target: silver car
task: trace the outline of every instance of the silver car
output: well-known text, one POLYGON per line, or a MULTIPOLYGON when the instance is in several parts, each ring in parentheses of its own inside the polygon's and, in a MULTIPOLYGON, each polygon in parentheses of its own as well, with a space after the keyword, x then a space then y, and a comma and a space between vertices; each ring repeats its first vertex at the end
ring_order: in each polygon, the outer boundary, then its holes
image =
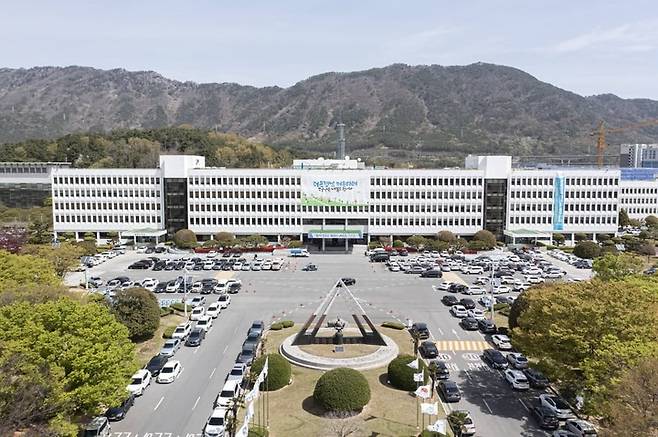
POLYGON ((160 351, 160 355, 171 357, 177 352, 180 347, 181 343, 180 339, 176 338, 167 339, 164 344, 160 351))

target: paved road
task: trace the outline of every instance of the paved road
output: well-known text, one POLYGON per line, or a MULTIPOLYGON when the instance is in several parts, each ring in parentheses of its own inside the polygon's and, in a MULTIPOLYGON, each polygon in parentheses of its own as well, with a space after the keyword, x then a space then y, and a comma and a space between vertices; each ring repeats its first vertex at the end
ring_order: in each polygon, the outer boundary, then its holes
MULTIPOLYGON (((464 394, 460 403, 446 405, 447 409, 468 409, 473 416, 481 436, 505 437, 512 436, 542 436, 547 434, 537 429, 527 410, 538 393, 535 389, 521 394, 512 391, 503 381, 499 372, 490 370, 480 359, 480 352, 487 347, 487 339, 478 332, 464 332, 440 301, 443 292, 432 291, 438 280, 390 272, 381 264, 370 264, 360 250, 350 255, 337 254, 315 255, 305 259, 291 259, 282 271, 234 272, 243 282, 243 291, 233 297, 230 308, 220 315, 200 348, 183 348, 175 355, 185 368, 180 378, 170 385, 152 384, 137 401, 124 420, 113 424, 114 437, 173 437, 198 435, 212 410, 212 404, 238 353, 252 319, 261 319, 267 322, 282 319, 291 319, 297 322, 304 322, 340 276, 351 276, 358 279, 356 286, 350 288, 376 324, 389 319, 423 321, 427 322, 444 358, 449 364, 452 379, 458 382, 464 394), (310 261, 320 266, 318 272, 304 272, 299 269, 310 261)), ((88 274, 101 276, 106 280, 124 273, 133 280, 148 277, 164 280, 176 277, 181 272, 124 270, 131 262, 145 256, 132 253, 118 257, 95 268, 88 274)), ((346 320, 353 310, 347 301, 336 300, 334 314, 346 320)), ((218 272, 192 272, 196 278, 211 277, 218 272)), ((475 277, 462 276, 467 283, 475 277)))

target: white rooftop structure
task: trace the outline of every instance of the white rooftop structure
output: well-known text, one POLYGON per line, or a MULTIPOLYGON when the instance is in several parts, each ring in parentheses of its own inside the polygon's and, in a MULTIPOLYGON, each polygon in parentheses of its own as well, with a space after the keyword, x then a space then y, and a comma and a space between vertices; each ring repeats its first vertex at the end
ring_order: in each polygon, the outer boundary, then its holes
POLYGON ((347 155, 344 160, 338 159, 326 159, 321 157, 316 159, 294 159, 292 169, 327 170, 346 170, 365 169, 365 163, 358 159, 351 159, 347 155))

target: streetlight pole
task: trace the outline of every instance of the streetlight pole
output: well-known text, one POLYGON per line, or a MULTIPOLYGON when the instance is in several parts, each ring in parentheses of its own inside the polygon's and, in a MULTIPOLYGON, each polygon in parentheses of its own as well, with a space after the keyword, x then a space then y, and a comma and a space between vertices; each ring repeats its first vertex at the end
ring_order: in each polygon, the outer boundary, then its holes
POLYGON ((188 316, 187 311, 187 291, 188 293, 187 286, 187 277, 188 273, 187 268, 184 268, 184 281, 183 285, 184 289, 184 299, 183 303, 184 307, 184 316, 186 320, 188 316))
POLYGON ((490 320, 493 321, 494 319, 494 274, 497 269, 496 263, 492 262, 491 265, 490 291, 490 320))

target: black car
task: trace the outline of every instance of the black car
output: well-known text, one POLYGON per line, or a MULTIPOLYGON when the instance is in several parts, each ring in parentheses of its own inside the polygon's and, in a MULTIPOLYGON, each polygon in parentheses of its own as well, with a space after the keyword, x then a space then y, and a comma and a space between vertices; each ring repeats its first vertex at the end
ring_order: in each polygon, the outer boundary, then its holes
POLYGON ((458 302, 467 309, 474 309, 476 308, 476 304, 474 300, 469 298, 463 298, 458 302))
POLYGON ((439 352, 434 342, 430 341, 423 341, 420 346, 418 350, 423 358, 430 359, 438 357, 439 352))
POLYGON ((420 276, 426 278, 441 278, 443 273, 439 270, 433 269, 423 271, 420 276))
POLYGON ((128 266, 128 269, 146 269, 150 268, 150 263, 146 263, 141 261, 138 261, 128 266))
POLYGON ((261 321, 253 321, 251 326, 248 331, 248 335, 253 334, 251 333, 257 334, 259 338, 261 337, 263 333, 265 328, 265 324, 264 321, 260 320, 261 321))
POLYGON ((446 402, 459 402, 461 399, 461 393, 459 388, 457 384, 453 381, 448 380, 444 380, 438 382, 438 388, 446 402))
POLYGON ((527 368, 522 370, 523 371, 531 387, 536 388, 543 389, 547 387, 550 383, 549 379, 545 375, 539 371, 535 369, 531 368, 527 368))
POLYGON ((256 346, 260 343, 261 335, 256 331, 250 331, 247 336, 243 344, 243 349, 245 346, 252 345, 256 345, 256 346))
POLYGON ((312 264, 309 264, 305 266, 300 270, 305 271, 316 271, 318 270, 316 265, 312 264))
POLYGON ((172 271, 175 269, 176 265, 176 263, 174 262, 167 262, 164 269, 166 271, 172 271))
POLYGON ((482 333, 489 334, 494 334, 498 331, 495 324, 492 320, 488 319, 481 319, 479 320, 478 321, 478 327, 482 333))
POLYGON ((178 261, 180 262, 176 262, 175 269, 176 270, 178 271, 184 269, 185 266, 185 262, 183 261, 178 261))
POLYGON ((462 284, 452 283, 449 287, 447 291, 451 293, 461 293, 465 292, 468 288, 466 285, 462 284))
POLYGON ((417 322, 412 324, 412 326, 410 330, 412 333, 417 333, 418 337, 422 340, 428 339, 430 335, 430 333, 426 323, 421 322, 417 322))
POLYGON ((453 295, 444 295, 441 300, 444 305, 449 306, 457 305, 460 301, 453 295))
POLYGON ((542 429, 553 430, 557 429, 559 426, 559 420, 556 414, 550 409, 544 406, 540 405, 536 405, 531 408, 532 415, 533 415, 542 429))
POLYGON ((203 284, 200 294, 206 295, 208 294, 212 294, 214 290, 214 286, 210 284, 203 284))
POLYGON ((435 366, 435 374, 437 379, 441 380, 448 379, 450 373, 448 368, 445 362, 436 360, 433 362, 435 366))
POLYGON ((109 408, 106 412, 105 415, 109 421, 119 421, 125 418, 125 416, 134 403, 135 398, 134 394, 130 393, 119 406, 109 408))
MULTIPOLYGON (((346 285, 347 286, 351 286, 356 284, 356 278, 346 277, 345 278, 341 278, 342 283, 346 285)), ((340 282, 336 285, 340 287, 342 285, 340 282)))
POLYGON ((483 360, 491 365, 495 369, 507 369, 508 365, 506 358, 500 351, 492 349, 485 349, 483 352, 483 360))
POLYGON ((472 317, 466 317, 461 319, 460 324, 462 328, 468 331, 473 331, 478 330, 479 327, 478 320, 472 317))
POLYGON ((229 284, 227 292, 230 294, 237 294, 241 288, 241 283, 237 282, 234 282, 229 284))
POLYGON ((403 256, 404 257, 408 256, 408 251, 404 249, 398 251, 399 256, 403 256))
POLYGON ((242 350, 238 357, 236 361, 238 363, 242 363, 247 365, 251 365, 255 357, 257 349, 257 345, 251 344, 243 346, 242 350))
POLYGON ((167 356, 160 355, 156 355, 146 364, 145 369, 149 371, 153 377, 158 376, 162 367, 166 364, 168 360, 167 356))
POLYGON ((163 270, 166 266, 166 262, 162 261, 157 261, 153 266, 153 271, 159 271, 163 270))
POLYGON ((186 346, 191 346, 193 347, 200 346, 202 342, 205 337, 206 331, 200 328, 194 328, 189 335, 185 343, 186 346))
POLYGON ((167 283, 165 282, 161 282, 157 284, 154 290, 154 293, 162 293, 166 292, 167 283))

